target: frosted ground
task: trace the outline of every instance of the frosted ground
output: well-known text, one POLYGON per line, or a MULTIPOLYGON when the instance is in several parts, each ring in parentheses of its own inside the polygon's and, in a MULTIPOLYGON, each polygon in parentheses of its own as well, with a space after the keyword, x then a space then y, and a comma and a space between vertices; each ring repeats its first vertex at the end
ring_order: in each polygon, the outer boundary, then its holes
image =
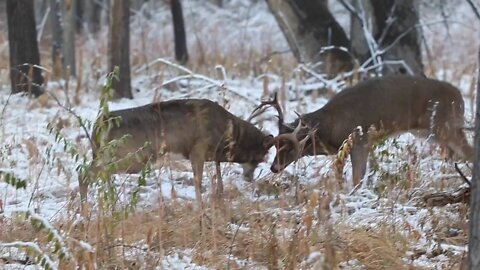
MULTIPOLYGON (((351 184, 347 184, 344 189, 335 191, 330 206, 330 222, 341 228, 376 230, 388 224, 409 240, 402 260, 414 268, 435 269, 457 268, 459 260, 466 252, 466 205, 461 205, 427 208, 420 204, 418 198, 426 192, 454 190, 464 184, 453 169, 453 163, 444 161, 439 150, 424 140, 415 140, 413 136, 406 134, 379 147, 375 152, 379 167, 368 176, 368 184, 350 196, 351 184)), ((0 171, 13 173, 18 178, 27 180, 27 189, 16 189, 4 182, 0 182, 0 198, 3 203, 3 213, 0 220, 0 231, 3 222, 7 223, 20 212, 30 209, 50 223, 75 215, 72 208, 78 185, 75 168, 78 164, 64 150, 47 128, 48 123, 62 126, 62 135, 68 140, 75 143, 88 155, 90 150, 82 130, 74 119, 51 98, 31 100, 19 95, 9 95, 8 74, 3 69, 0 74, 1 134, 0 171)), ((193 73, 172 64, 170 54, 161 55, 162 50, 171 52, 171 47, 159 49, 154 43, 146 49, 150 65, 131 65, 135 99, 110 102, 111 110, 143 105, 153 101, 180 98, 209 98, 225 106, 234 114, 246 118, 261 99, 265 76, 269 76, 269 88, 271 92, 282 87, 282 77, 274 72, 237 76, 226 69, 213 65, 208 71, 193 73)), ((261 52, 287 50, 287 44, 263 1, 257 1, 252 5, 243 0, 231 1, 223 11, 199 1, 185 1, 184 11, 190 47, 198 46, 195 39, 216 40, 215 46, 207 46, 204 50, 216 50, 221 55, 236 49, 236 53, 256 47, 261 52)), ((298 188, 311 189, 320 196, 327 194, 323 182, 334 177, 332 165, 333 157, 310 157, 302 159, 279 176, 272 175, 268 167, 274 155, 273 148, 268 155, 268 162, 262 163, 256 171, 257 184, 270 179, 286 186, 280 194, 265 192, 257 185, 242 181, 240 165, 223 164, 224 181, 227 189, 234 187, 251 200, 271 201, 294 196, 298 188), (291 180, 298 179, 298 185, 291 180)), ((175 166, 164 166, 153 173, 140 193, 139 209, 146 210, 155 207, 160 199, 194 200, 194 190, 191 184, 192 173, 188 161, 175 161, 175 166), (171 198, 173 189, 176 198, 171 198)), ((314 91, 322 84, 316 79, 291 78, 284 83, 288 93, 285 111, 286 120, 294 120, 294 111, 301 113, 313 111, 327 102, 327 97, 314 95, 305 96, 305 91, 314 91)), ((172 40, 169 10, 161 6, 157 12, 152 12, 151 21, 144 21, 140 15, 132 19, 132 51, 141 51, 140 36, 155 40, 172 40)), ((72 107, 76 114, 93 122, 98 112, 98 89, 104 81, 105 70, 90 70, 86 63, 83 88, 90 90, 81 94, 79 104, 72 107)), ((159 269, 210 269, 193 262, 193 251, 189 249, 171 249, 163 257, 159 269)), ((467 121, 472 122, 472 74, 457 74, 452 65, 435 74, 441 79, 451 79, 465 93, 467 121)), ((474 17, 465 4, 452 7, 452 19, 459 22, 449 27, 450 34, 459 37, 478 36, 479 30, 465 27, 474 17)), ((258 120, 258 126, 276 135, 275 111, 269 111, 258 120)), ((325 255, 315 249, 302 261, 303 269, 316 268, 324 259, 325 255)), ((301 205, 289 205, 288 210, 274 207, 265 211, 281 215, 303 215, 307 210, 301 205)), ((64 81, 54 82, 50 81, 47 88, 63 104, 68 103, 63 90, 64 81)), ((105 41, 85 40, 85 55, 98 55, 105 41)), ((455 52, 460 62, 470 50, 455 50, 464 44, 459 39, 446 45, 445 52, 455 52)), ((118 175, 115 182, 127 193, 133 187, 132 176, 118 175)), ((250 269, 267 269, 256 261, 233 258, 239 267, 250 269)), ((442 25, 430 27, 424 31, 428 41, 435 41, 435 35, 445 34, 442 25)), ((204 175, 205 197, 209 196, 209 179, 215 172, 210 163, 204 175)), ((0 249, 0 257, 23 257, 23 253, 11 248, 0 249)), ((362 268, 362 261, 352 260, 340 264, 345 270, 362 268)), ((8 269, 27 269, 35 267, 11 264, 6 265, 0 265, 8 269)), ((348 17, 338 6, 333 7, 344 23, 348 17)), ((330 87, 334 92, 340 90, 343 84, 333 81, 330 87)), ((346 162, 345 178, 350 179, 350 163, 346 162)), ((425 20, 436 20, 436 14, 430 14, 425 20)), ((70 82, 70 89, 75 89, 77 82, 70 82)), ((132 250, 132 257, 143 255, 132 250)), ((73 102, 73 94, 69 94, 68 102, 73 102)), ((461 164, 467 175, 470 170, 461 164)), ((57 227, 60 235, 66 233, 57 227)), ((232 224, 232 231, 239 229, 232 224)))

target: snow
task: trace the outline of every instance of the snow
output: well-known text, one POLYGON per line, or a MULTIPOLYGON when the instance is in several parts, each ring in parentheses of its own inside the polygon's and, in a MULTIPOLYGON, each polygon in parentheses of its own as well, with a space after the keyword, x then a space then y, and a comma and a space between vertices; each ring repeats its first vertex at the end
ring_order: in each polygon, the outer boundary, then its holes
MULTIPOLYGON (((76 143, 87 157, 92 153, 81 129, 70 114, 50 100, 46 106, 20 95, 9 95, 8 80, 3 81, 0 75, 0 84, 4 84, 0 94, 1 119, 0 126, 0 171, 11 172, 17 177, 28 181, 27 188, 18 190, 4 182, 0 182, 0 196, 4 209, 1 219, 11 219, 19 212, 30 211, 32 216, 47 226, 61 242, 65 237, 62 232, 52 226, 54 221, 70 214, 69 200, 76 196, 78 187, 76 167, 80 163, 74 161, 64 150, 64 145, 55 142, 55 136, 47 130, 47 123, 63 123, 62 135, 68 140, 76 143)), ((456 176, 450 164, 441 159, 436 148, 422 140, 417 140, 410 134, 405 134, 379 147, 376 151, 380 161, 380 171, 371 172, 366 178, 367 183, 353 195, 349 195, 353 187, 348 185, 336 194, 337 198, 330 205, 332 223, 346 224, 354 228, 375 228, 385 223, 398 225, 403 235, 419 234, 415 244, 405 255, 405 261, 415 249, 424 250, 428 254, 437 248, 450 251, 459 256, 467 252, 464 244, 447 244, 437 240, 436 224, 432 221, 432 216, 443 216, 455 220, 463 217, 454 206, 428 209, 417 205, 414 200, 404 199, 418 191, 437 190, 446 182, 448 187, 458 187, 462 182, 458 180, 445 180, 456 176), (385 172, 405 176, 402 170, 405 166, 419 174, 420 182, 413 183, 411 189, 390 190, 391 194, 399 194, 400 199, 395 200, 393 195, 381 195, 372 188, 381 181, 385 172), (418 162, 413 164, 409 147, 418 155, 418 162), (381 151, 387 151, 388 155, 383 156, 381 151)), ((146 74, 147 66, 132 66, 132 74, 135 98, 131 100, 123 99, 110 103, 110 109, 114 110, 138 106, 152 102, 159 93, 161 100, 181 98, 209 98, 225 106, 233 113, 245 119, 262 98, 263 75, 244 78, 230 74, 225 69, 222 77, 214 76, 216 70, 222 70, 223 66, 212 66, 211 74, 200 74, 178 66, 151 46, 147 48, 150 75, 146 74), (152 90, 153 78, 160 67, 168 67, 163 83, 178 83, 180 88, 174 91, 162 89, 158 92, 152 90)), ((231 0, 223 10, 208 3, 192 1, 183 1, 189 39, 189 47, 199 46, 194 33, 202 32, 201 40, 206 44, 211 40, 220 40, 211 47, 206 45, 206 51, 218 50, 222 55, 237 49, 255 47, 262 51, 285 51, 288 47, 264 1, 231 0), (195 25, 202 25, 205 29, 197 29, 195 25)), ((147 209, 156 205, 160 198, 171 200, 193 200, 195 196, 194 187, 188 183, 193 177, 189 162, 174 160, 175 166, 165 166, 155 171, 147 180, 146 186, 141 188, 139 208, 147 209)), ((296 118, 294 111, 301 113, 313 111, 327 102, 326 98, 313 98, 303 97, 305 92, 324 86, 326 82, 315 76, 305 81, 295 78, 286 81, 286 87, 291 90, 285 111, 286 123, 296 118)), ((333 176, 332 157, 305 157, 287 168, 281 179, 297 176, 302 185, 311 186, 323 179, 333 176)), ((135 16, 132 22, 132 35, 137 37, 145 30, 146 39, 158 40, 159 37, 171 40, 171 29, 167 27, 156 28, 151 25, 169 25, 171 19, 167 7, 161 6, 158 12, 153 12, 151 20, 146 22, 135 16)), ((254 193, 255 185, 240 180, 241 170, 239 165, 223 164, 224 184, 237 187, 252 200, 271 200, 273 196, 254 193)), ((164 256, 158 269, 210 269, 193 262, 193 250, 177 249, 164 256)), ((81 104, 72 108, 80 117, 93 122, 98 112, 98 93, 92 91, 105 81, 101 80, 86 82, 90 91, 81 97, 81 104)), ((412 261, 413 266, 431 269, 446 267, 450 260, 449 256, 441 255, 433 257, 422 255, 412 261)), ((10 256, 11 246, 28 246, 35 249, 40 249, 35 242, 19 242, 3 243, 0 238, 0 257, 10 256)), ((115 175, 115 183, 127 192, 135 188, 135 175, 115 175)), ((273 149, 256 171, 257 180, 272 176, 268 166, 274 156, 273 149)), ((273 110, 269 110, 260 125, 263 130, 277 133, 273 110)), ((65 103, 64 92, 58 88, 66 82, 49 82, 48 91, 65 103)), ((322 253, 314 250, 304 261, 304 265, 313 265, 324 258, 322 253)), ((282 78, 279 74, 269 73, 270 90, 281 88, 282 78)), ((458 86, 466 98, 471 78, 466 74, 458 86)), ((358 260, 342 262, 346 269, 357 269, 362 266, 358 260)), ((254 261, 233 258, 238 265, 250 266, 255 265, 254 261)), ((230 231, 248 231, 250 227, 230 224, 230 231)), ((85 48, 98 54, 98 47, 89 39, 85 48)), ((337 91, 344 86, 339 82, 328 82, 331 89, 337 91)), ((348 162, 344 172, 345 179, 351 179, 351 166, 348 162)), ((95 250, 91 243, 80 241, 80 245, 86 250, 95 250)), ((470 103, 466 102, 467 118, 471 120, 473 110, 470 103)), ((294 206, 291 215, 303 215, 304 209, 294 206)), ((279 212, 285 215, 287 209, 267 209, 272 215, 279 212)), ((205 175, 212 175, 215 169, 210 163, 205 170, 205 175)), ((206 176, 203 183, 207 189, 203 196, 208 196, 210 184, 206 176)), ((134 41, 132 51, 141 51, 140 44, 134 41)), ((469 14, 463 3, 459 8, 461 14, 469 14)), ((438 73, 439 78, 453 76, 444 71, 438 73)), ((450 31, 463 31, 456 24, 450 31)), ((307 66, 299 66, 298 70, 309 71, 307 66)), ((435 33, 432 25, 426 33, 431 30, 430 39, 435 33)), ((21 269, 28 269, 34 266, 21 266, 21 269)), ((105 74, 105 70, 97 70, 100 74, 105 74)), ((75 81, 69 88, 75 89, 75 81)), ((5 269, 16 269, 10 265, 5 269)), ((48 261, 55 267, 55 262, 48 261)))

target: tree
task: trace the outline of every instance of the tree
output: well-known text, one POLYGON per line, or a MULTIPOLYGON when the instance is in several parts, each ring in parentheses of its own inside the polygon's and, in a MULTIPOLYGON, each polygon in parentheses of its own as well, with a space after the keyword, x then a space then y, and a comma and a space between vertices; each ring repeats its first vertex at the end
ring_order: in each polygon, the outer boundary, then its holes
POLYGON ((131 88, 129 50, 129 23, 130 19, 129 0, 112 0, 111 5, 110 30, 109 47, 109 70, 113 71, 115 66, 119 66, 119 80, 113 80, 112 86, 115 91, 114 98, 120 98, 124 97, 129 98, 133 98, 131 88))
POLYGON ((214 1, 217 6, 221 8, 223 8, 223 0, 216 0, 214 1))
POLYGON ((350 54, 340 48, 350 49, 350 43, 344 31, 330 12, 328 8, 328 1, 324 0, 267 0, 268 5, 275 18, 286 38, 292 52, 298 61, 302 63, 316 63, 320 62, 325 64, 316 68, 329 75, 334 75, 340 72, 352 69, 353 65, 350 54), (334 46, 333 48, 325 50, 328 46, 334 46))
POLYGON ((85 0, 81 0, 79 1, 75 1, 75 28, 78 33, 82 32, 84 24, 84 19, 85 21, 84 15, 84 11, 86 2, 85 0))
POLYGON ((329 10, 327 0, 267 0, 269 6, 285 36, 293 53, 300 63, 324 63, 314 69, 331 76, 353 68, 353 59, 358 60, 362 63, 371 58, 371 64, 378 64, 384 73, 422 73, 423 69, 420 47, 420 36, 416 28, 419 21, 417 3, 413 0, 361 0, 349 2, 345 0, 339 1, 352 13, 350 41, 329 10), (388 65, 382 65, 383 62, 391 64, 393 60, 403 60, 406 65, 388 65))
POLYGON ((61 24, 63 15, 62 1, 56 0, 50 0, 50 6, 51 12, 50 14, 51 18, 50 20, 52 32, 52 75, 54 79, 64 78, 63 70, 63 29, 61 24))
MULTIPOLYGON (((480 269, 480 257, 477 255, 480 254, 480 190, 479 186, 480 180, 480 97, 480 75, 480 71, 479 69, 477 79, 477 98, 476 103, 475 126, 474 145, 475 149, 473 174, 472 177, 470 195, 471 193, 470 204, 470 220, 469 229, 470 231, 468 245, 468 261, 469 267, 466 269, 480 269)), ((479 48, 478 63, 480 63, 480 50, 479 48)))
POLYGON ((29 0, 7 0, 6 8, 7 12, 8 35, 9 43, 10 65, 10 73, 12 93, 27 92, 37 96, 41 95, 44 92, 41 86, 43 83, 43 79, 41 71, 38 67, 40 63, 39 51, 37 41, 37 34, 35 21, 33 1, 29 0))
POLYGON ((84 13, 83 15, 84 21, 86 25, 86 30, 94 33, 98 32, 100 24, 101 11, 101 7, 99 3, 102 0, 84 0, 84 13))
POLYGON ((174 32, 175 50, 175 55, 176 59, 179 63, 183 65, 187 63, 188 59, 188 52, 186 38, 184 23, 182 8, 180 0, 171 0, 171 11, 172 15, 174 32))
POLYGON ((76 0, 61 0, 63 4, 62 6, 63 8, 63 67, 65 71, 70 71, 66 74, 71 76, 76 77, 76 72, 75 49, 75 42, 76 22, 75 18, 76 14, 76 0))
MULTIPOLYGON (((416 29, 419 23, 418 4, 419 1, 411 0, 370 0, 373 8, 373 12, 372 16, 376 24, 376 31, 373 33, 380 49, 386 51, 383 55, 383 60, 404 60, 407 65, 411 70, 412 73, 419 74, 423 73, 423 64, 421 60, 420 38, 420 32, 416 29)), ((400 68, 395 70, 390 70, 390 72, 395 72, 406 73, 407 71, 402 69, 405 67, 400 66, 400 68)))

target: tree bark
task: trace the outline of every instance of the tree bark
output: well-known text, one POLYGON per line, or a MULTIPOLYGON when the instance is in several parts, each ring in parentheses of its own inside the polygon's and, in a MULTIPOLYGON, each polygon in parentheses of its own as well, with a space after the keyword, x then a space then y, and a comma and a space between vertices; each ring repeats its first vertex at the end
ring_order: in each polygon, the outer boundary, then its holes
POLYGON ((64 56, 63 66, 64 70, 71 76, 76 77, 76 71, 75 48, 75 39, 76 23, 75 19, 76 11, 76 0, 63 0, 63 58, 64 56))
POLYGON ((6 10, 7 9, 8 36, 9 42, 10 66, 10 76, 12 89, 12 93, 27 92, 37 96, 41 95, 43 92, 42 86, 43 80, 40 69, 32 66, 35 65, 40 65, 39 51, 37 41, 37 34, 35 22, 34 8, 33 1, 29 0, 7 0, 6 10))
POLYGON ((63 29, 61 24, 62 20, 63 13, 62 0, 50 0, 50 6, 51 10, 50 14, 51 18, 50 20, 52 32, 52 77, 55 79, 64 78, 63 69, 63 29))
POLYGON ((91 32, 94 33, 98 32, 100 24, 101 12, 101 7, 97 0, 85 0, 84 7, 84 18, 86 25, 86 29, 91 32))
POLYGON ((131 88, 129 50, 129 23, 130 19, 129 0, 112 0, 111 5, 110 31, 109 50, 109 70, 113 71, 115 66, 119 66, 119 81, 114 79, 112 83, 113 89, 115 90, 114 99, 126 97, 127 98, 133 98, 131 88))
POLYGON ((356 0, 352 1, 352 5, 356 12, 351 14, 351 21, 350 36, 352 51, 353 55, 358 59, 360 63, 364 63, 371 56, 371 52, 366 39, 365 35, 364 26, 369 32, 373 33, 377 32, 377 29, 374 16, 372 16, 373 12, 373 8, 370 1, 366 0, 356 0))
POLYGON ((85 0, 78 0, 80 1, 75 1, 75 22, 76 30, 79 34, 83 29, 83 26, 85 22, 84 12, 85 8, 85 0))
POLYGON ((174 33, 175 51, 175 55, 176 59, 179 63, 183 65, 187 63, 188 59, 188 53, 186 37, 184 23, 182 8, 180 0, 171 0, 171 9, 173 24, 174 33))
POLYGON ((35 17, 36 25, 40 25, 44 16, 48 6, 48 2, 45 0, 36 0, 35 2, 34 0, 34 5, 35 17))
MULTIPOLYGON (((423 74, 423 66, 421 54, 421 37, 417 27, 419 23, 418 4, 416 0, 371 0, 376 24, 376 32, 373 33, 375 38, 381 49, 387 49, 383 56, 383 60, 403 60, 408 66, 414 74, 423 74)), ((395 66, 400 68, 391 68, 394 66, 386 65, 390 68, 384 73, 407 73, 404 67, 395 66)))
POLYGON ((349 53, 337 48, 342 47, 348 50, 350 49, 350 42, 345 33, 328 9, 328 1, 324 0, 267 0, 268 5, 283 33, 292 51, 298 62, 305 63, 323 63, 316 70, 325 74, 332 76, 344 71, 351 70, 353 67, 352 59, 349 53), (330 46, 335 46, 331 49, 326 50, 324 49, 330 46))
MULTIPOLYGON (((480 177, 480 97, 480 75, 480 71, 479 69, 477 79, 477 98, 476 103, 475 126, 474 148, 475 146, 474 164, 471 189, 470 208, 470 222, 469 227, 470 231, 468 245, 468 259, 469 267, 466 269, 480 269, 480 193, 479 185, 480 177)), ((480 63, 480 50, 479 48, 478 63, 480 63)))

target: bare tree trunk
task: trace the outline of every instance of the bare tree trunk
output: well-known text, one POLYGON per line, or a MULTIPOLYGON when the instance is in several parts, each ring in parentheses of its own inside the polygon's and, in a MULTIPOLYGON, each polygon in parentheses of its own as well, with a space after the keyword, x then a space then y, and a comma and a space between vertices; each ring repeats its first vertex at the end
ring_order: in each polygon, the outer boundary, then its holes
POLYGON ((175 55, 176 59, 179 63, 183 65, 187 63, 188 59, 188 52, 186 38, 184 23, 182 8, 180 0, 171 0, 171 11, 172 15, 174 32, 175 46, 175 55))
POLYGON ((79 1, 75 1, 75 20, 76 30, 79 34, 83 29, 83 26, 85 22, 84 12, 85 6, 85 0, 77 0, 79 1))
POLYGON ((115 91, 114 98, 133 98, 131 88, 129 50, 129 27, 130 17, 129 0, 112 0, 111 4, 111 8, 109 50, 109 70, 113 70, 115 66, 119 66, 119 81, 114 79, 112 84, 115 91))
POLYGON ((75 37, 76 25, 75 21, 76 9, 76 0, 63 0, 63 54, 64 58, 63 65, 64 70, 67 71, 67 75, 71 76, 76 77, 76 72, 75 49, 75 37))
POLYGON ((34 0, 34 9, 35 13, 36 25, 40 25, 45 14, 48 6, 48 4, 46 0, 34 0))
MULTIPOLYGON (((416 28, 419 22, 418 7, 418 1, 412 0, 370 0, 373 7, 377 31, 373 34, 381 49, 387 49, 382 59, 387 60, 403 60, 409 67, 414 74, 423 74, 423 66, 421 54, 421 42, 420 31, 416 28)), ((408 71, 401 67, 401 68, 386 70, 386 73, 405 73, 408 71)))
POLYGON ((371 52, 366 39, 365 34, 364 28, 374 34, 377 30, 375 21, 375 17, 373 15, 373 8, 369 0, 356 0, 352 1, 352 5, 355 10, 355 13, 351 13, 351 21, 350 36, 352 51, 353 55, 361 62, 359 63, 364 63, 370 56, 371 52))
POLYGON ((50 14, 51 18, 50 20, 52 32, 52 77, 55 79, 64 78, 63 69, 63 29, 61 24, 62 20, 62 15, 63 9, 62 5, 63 1, 59 0, 50 0, 50 4, 51 12, 50 14))
POLYGON ((142 7, 145 2, 148 2, 144 0, 131 0, 131 4, 130 5, 132 10, 136 10, 137 11, 141 10, 142 7))
MULTIPOLYGON (((470 231, 468 245, 468 259, 469 267, 466 269, 480 269, 480 193, 479 185, 480 177, 480 97, 480 71, 479 69, 477 79, 477 92, 475 126, 475 131, 474 148, 475 146, 474 164, 471 189, 470 208, 470 223, 469 229, 470 231)), ((478 62, 480 65, 480 50, 479 48, 478 62)))
POLYGON ((84 9, 84 18, 87 30, 94 33, 98 32, 100 24, 101 12, 101 6, 98 2, 100 1, 98 0, 85 0, 84 9))
POLYGON ((33 1, 29 0, 7 0, 6 10, 7 9, 8 36, 9 42, 10 66, 10 73, 12 93, 27 92, 37 96, 41 95, 44 90, 40 87, 43 83, 43 78, 41 74, 41 70, 31 65, 40 65, 39 51, 37 41, 37 34, 35 22, 35 18, 33 1))
POLYGON ((342 47, 350 50, 350 43, 344 31, 330 12, 328 8, 328 1, 324 0, 267 0, 268 5, 276 20, 282 30, 293 53, 297 60, 302 63, 312 63, 323 62, 316 70, 332 76, 341 72, 352 69, 353 63, 350 54, 338 48, 342 47), (334 48, 325 49, 330 46, 334 48))
POLYGON ((112 11, 111 9, 112 4, 111 0, 98 0, 101 1, 103 4, 100 14, 101 14, 100 19, 101 17, 100 21, 101 25, 110 25, 110 19, 112 11))
POLYGON ((215 3, 218 7, 223 8, 223 0, 215 0, 215 3))

